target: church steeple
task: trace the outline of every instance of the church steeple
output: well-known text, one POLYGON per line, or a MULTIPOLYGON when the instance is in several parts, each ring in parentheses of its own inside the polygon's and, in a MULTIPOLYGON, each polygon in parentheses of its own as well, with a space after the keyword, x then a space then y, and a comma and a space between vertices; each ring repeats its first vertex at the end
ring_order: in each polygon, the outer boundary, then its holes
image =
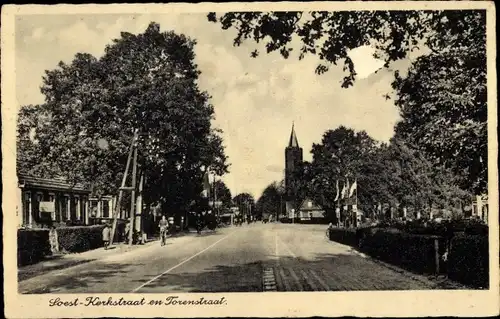
POLYGON ((302 148, 300 148, 294 127, 294 123, 292 123, 292 128, 288 146, 285 149, 285 198, 286 210, 288 214, 294 211, 298 208, 298 202, 299 202, 297 185, 298 185, 297 174, 300 170, 303 159, 303 152, 302 148))
POLYGON ((294 128, 294 123, 292 123, 292 129, 291 133, 288 147, 290 147, 299 148, 299 146, 296 134, 294 128))

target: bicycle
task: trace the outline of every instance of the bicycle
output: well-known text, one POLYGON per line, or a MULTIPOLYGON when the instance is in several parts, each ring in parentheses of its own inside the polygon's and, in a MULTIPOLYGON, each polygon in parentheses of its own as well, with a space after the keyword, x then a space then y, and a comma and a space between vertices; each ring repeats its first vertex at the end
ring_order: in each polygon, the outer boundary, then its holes
POLYGON ((161 246, 167 245, 166 244, 167 232, 167 228, 164 228, 160 229, 160 236, 161 246))

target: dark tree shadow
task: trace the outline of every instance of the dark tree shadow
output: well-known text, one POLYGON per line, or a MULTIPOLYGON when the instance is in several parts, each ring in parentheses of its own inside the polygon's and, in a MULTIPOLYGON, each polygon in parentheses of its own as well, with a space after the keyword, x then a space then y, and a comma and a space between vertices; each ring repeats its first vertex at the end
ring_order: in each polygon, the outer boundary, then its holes
MULTIPOLYGON (((218 265, 195 272, 174 272, 166 274, 150 283, 140 290, 144 293, 167 292, 263 292, 263 269, 271 268, 276 278, 278 291, 380 291, 413 290, 450 289, 460 289, 460 287, 445 287, 436 282, 422 280, 407 273, 400 273, 359 256, 350 254, 318 254, 309 259, 290 257, 281 257, 278 264, 270 255, 263 259, 248 263, 232 265, 218 265)), ((144 283, 152 278, 145 278, 136 282, 144 283)))
POLYGON ((64 269, 70 267, 95 261, 95 259, 79 259, 69 260, 62 257, 65 255, 57 255, 48 257, 41 263, 33 264, 18 268, 18 280, 19 282, 38 276, 54 271, 64 269))
MULTIPOLYGON (((112 277, 120 276, 124 278, 129 271, 126 268, 132 265, 130 264, 114 263, 100 263, 95 265, 94 269, 82 271, 68 276, 62 276, 59 278, 55 277, 56 279, 50 287, 41 287, 27 292, 23 292, 23 294, 38 294, 59 293, 65 293, 64 290, 87 288, 99 283, 105 283, 112 277), (59 291, 63 289, 63 292, 59 291)), ((132 266, 142 266, 139 264, 135 264, 132 266)), ((103 291, 104 294, 107 291, 103 291)))
MULTIPOLYGON (((66 276, 56 277, 51 287, 42 287, 26 292, 30 294, 63 293, 67 290, 82 291, 95 289, 95 285, 102 283, 101 287, 119 284, 117 277, 136 287, 155 279, 140 289, 140 293, 191 292, 195 293, 206 292, 264 292, 264 271, 270 269, 276 279, 277 291, 385 291, 447 289, 457 289, 459 288, 445 288, 434 282, 420 280, 407 273, 395 271, 363 257, 347 252, 335 254, 316 254, 306 257, 282 257, 277 260, 271 255, 257 257, 245 256, 247 262, 240 262, 237 256, 225 258, 202 255, 164 275, 156 278, 162 271, 141 275, 140 270, 149 264, 98 263, 90 270, 85 270, 66 276), (134 271, 134 280, 126 277, 134 271)), ((110 291, 98 291, 103 293, 115 291, 109 287, 110 291)))

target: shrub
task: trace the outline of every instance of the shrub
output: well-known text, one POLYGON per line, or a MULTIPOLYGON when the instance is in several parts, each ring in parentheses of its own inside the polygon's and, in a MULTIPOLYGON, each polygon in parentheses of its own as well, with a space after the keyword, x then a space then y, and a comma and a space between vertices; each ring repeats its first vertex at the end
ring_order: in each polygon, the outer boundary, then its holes
POLYGON ((435 259, 435 239, 438 239, 440 257, 447 247, 444 238, 434 236, 409 234, 402 232, 390 232, 380 229, 375 229, 363 239, 361 250, 372 256, 401 267, 421 273, 435 273, 436 268, 435 259))
POLYGON ((358 243, 357 235, 356 234, 356 230, 352 229, 342 228, 332 228, 331 230, 330 228, 329 236, 330 240, 334 241, 351 246, 356 247, 358 243))
POLYGON ((488 289, 489 285, 489 261, 488 238, 487 236, 477 235, 459 234, 452 239, 451 245, 451 249, 449 253, 448 264, 448 275, 450 279, 478 288, 488 289))
POLYGON ((63 227, 57 229, 58 236, 59 246, 62 251, 69 252, 81 252, 97 248, 103 246, 102 237, 102 231, 105 226, 98 225, 100 226, 72 227, 63 227))
POLYGON ((50 248, 49 237, 49 231, 45 229, 34 230, 20 229, 18 231, 17 244, 18 262, 18 266, 21 266, 35 263, 41 260, 46 256, 51 254, 50 248))
MULTIPOLYGON (((435 273, 436 268, 435 259, 435 245, 434 240, 438 238, 439 250, 438 252, 440 257, 445 252, 447 243, 445 238, 435 236, 410 234, 403 232, 396 228, 381 228, 377 226, 354 229, 335 228, 330 230, 330 240, 331 240, 357 248, 371 256, 398 266, 421 273, 435 273)), ((444 263, 440 260, 440 273, 445 270, 444 263)))

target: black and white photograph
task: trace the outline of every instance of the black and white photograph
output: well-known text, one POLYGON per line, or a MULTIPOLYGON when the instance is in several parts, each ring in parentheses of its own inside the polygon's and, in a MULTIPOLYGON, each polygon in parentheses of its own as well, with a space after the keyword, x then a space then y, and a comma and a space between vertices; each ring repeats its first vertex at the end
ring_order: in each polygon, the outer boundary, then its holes
MULTIPOLYGON (((348 4, 299 6, 244 4, 141 5, 137 7, 101 6, 7 6, 2 8, 2 139, 4 204, 4 259, 12 307, 19 310, 21 298, 37 298, 32 307, 51 311, 30 316, 57 317, 80 306, 76 316, 95 316, 98 308, 110 315, 119 308, 122 316, 147 316, 146 307, 163 305, 199 308, 180 315, 208 316, 199 309, 218 309, 222 315, 236 293, 248 293, 264 305, 281 296, 269 309, 282 309, 283 316, 300 316, 301 298, 307 298, 308 307, 320 309, 331 295, 332 308, 350 293, 357 308, 369 311, 394 291, 393 308, 414 302, 406 292, 418 293, 422 301, 429 293, 498 295, 498 184, 497 169, 495 41, 493 2, 462 1, 433 8, 432 1, 412 10, 407 2, 348 4), (289 302, 280 293, 295 292, 289 302)), ((498 297, 487 309, 478 297, 470 311, 498 311, 498 297)), ((452 310, 456 300, 440 301, 452 310)))

